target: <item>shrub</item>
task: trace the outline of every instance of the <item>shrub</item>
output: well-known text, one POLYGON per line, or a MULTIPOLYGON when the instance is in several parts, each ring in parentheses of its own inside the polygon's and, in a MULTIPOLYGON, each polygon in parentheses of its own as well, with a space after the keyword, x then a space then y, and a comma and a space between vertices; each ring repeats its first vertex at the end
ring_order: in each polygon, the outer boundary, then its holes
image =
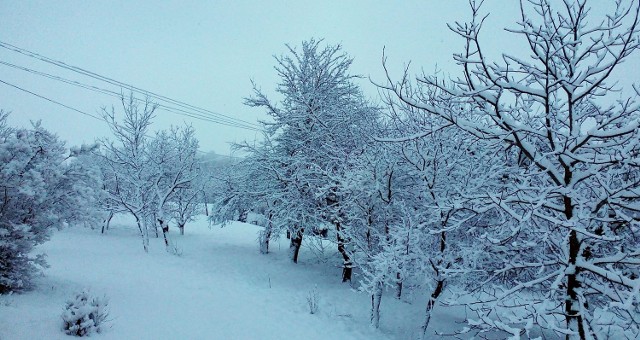
POLYGON ((319 308, 319 302, 320 298, 319 293, 317 289, 317 286, 313 286, 315 287, 310 291, 309 292, 307 296, 307 303, 309 308, 310 314, 315 314, 318 312, 319 308))
POLYGON ((63 320, 63 329, 67 335, 83 336, 101 332, 105 323, 107 320, 108 312, 107 308, 108 300, 106 296, 100 297, 94 297, 86 289, 74 295, 76 296, 66 302, 65 309, 61 316, 63 320))

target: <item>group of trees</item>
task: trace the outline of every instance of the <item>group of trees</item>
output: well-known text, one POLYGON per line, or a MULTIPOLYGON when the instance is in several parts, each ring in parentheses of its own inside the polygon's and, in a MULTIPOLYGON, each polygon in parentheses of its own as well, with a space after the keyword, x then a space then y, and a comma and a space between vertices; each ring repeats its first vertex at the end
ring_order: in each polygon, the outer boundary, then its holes
POLYGON ((232 219, 240 211, 249 210, 261 213, 265 216, 266 228, 260 238, 262 251, 267 253, 269 238, 285 230, 291 240, 291 255, 293 262, 297 262, 299 250, 304 236, 330 226, 334 229, 339 250, 344 260, 342 281, 350 281, 353 261, 348 250, 343 225, 346 212, 341 195, 342 180, 350 167, 350 162, 365 151, 366 144, 363 140, 368 139, 366 127, 376 121, 378 110, 367 103, 348 71, 352 60, 337 46, 322 46, 321 41, 311 40, 303 43, 301 52, 289 46, 290 55, 279 57, 276 69, 282 81, 276 90, 285 98, 277 105, 254 85, 254 96, 245 100, 248 106, 266 108, 272 122, 266 123, 263 141, 257 144, 241 144, 236 146, 250 154, 235 166, 233 172, 236 176, 226 179, 217 194, 219 212, 213 217, 221 221, 232 219))
POLYGON ((461 69, 461 77, 449 79, 422 74, 414 83, 406 72, 399 81, 390 76, 380 87, 385 93, 385 107, 375 107, 364 99, 348 70, 352 60, 337 46, 323 46, 322 41, 304 41, 300 50, 288 46, 290 54, 276 58, 281 101, 270 101, 258 87, 245 104, 265 109, 272 119, 266 124, 263 142, 237 145, 249 155, 220 179, 217 200, 220 221, 236 218, 242 211, 250 210, 264 215, 261 251, 268 252, 268 239, 286 231, 291 240, 292 260, 296 263, 302 238, 330 225, 343 265, 342 281, 350 281, 354 265, 362 273, 361 287, 372 295, 371 323, 378 327, 380 302, 386 286, 394 289, 398 298, 407 282, 427 290, 423 329, 426 333, 432 311, 448 286, 452 299, 443 303, 462 304, 476 313, 458 334, 497 332, 516 337, 550 334, 587 339, 614 336, 640 336, 640 243, 637 235, 640 208, 639 173, 640 112, 637 101, 638 92, 622 100, 609 80, 616 68, 639 48, 638 1, 616 2, 614 11, 597 23, 585 0, 555 2, 538 0, 521 3, 521 17, 512 32, 530 48, 521 55, 504 55, 500 61, 490 62, 479 37, 484 20, 478 3, 470 1, 472 20, 449 27, 465 41, 463 52, 454 56, 461 69))
POLYGON ((149 131, 157 106, 148 100, 136 99, 132 93, 128 98, 122 96, 122 122, 118 120, 115 109, 102 109, 103 117, 110 127, 114 137, 102 141, 102 151, 96 155, 102 171, 105 195, 101 201, 102 209, 107 213, 102 231, 108 228, 109 222, 114 213, 127 213, 134 217, 142 240, 144 250, 148 251, 150 233, 162 233, 166 247, 170 246, 168 235, 170 221, 174 221, 182 235, 186 223, 192 220, 203 201, 203 179, 200 162, 197 156, 198 142, 191 126, 158 131, 151 137, 149 131))
POLYGON ((93 228, 102 224, 102 232, 108 229, 111 218, 117 213, 131 214, 135 218, 146 252, 149 245, 149 234, 154 232, 158 237, 161 230, 167 250, 172 250, 168 237, 169 223, 173 221, 183 235, 185 225, 202 209, 204 178, 201 174, 200 160, 197 156, 198 144, 193 128, 189 126, 156 132, 152 137, 148 134, 156 106, 150 102, 137 99, 133 95, 122 98, 122 123, 114 110, 103 110, 103 115, 114 135, 114 140, 105 139, 93 145, 67 149, 59 139, 36 122, 28 129, 15 129, 7 125, 7 113, 0 112, 0 231, 0 293, 23 290, 32 287, 32 277, 47 265, 43 255, 33 254, 34 247, 48 240, 52 229, 72 224, 84 224, 93 228))

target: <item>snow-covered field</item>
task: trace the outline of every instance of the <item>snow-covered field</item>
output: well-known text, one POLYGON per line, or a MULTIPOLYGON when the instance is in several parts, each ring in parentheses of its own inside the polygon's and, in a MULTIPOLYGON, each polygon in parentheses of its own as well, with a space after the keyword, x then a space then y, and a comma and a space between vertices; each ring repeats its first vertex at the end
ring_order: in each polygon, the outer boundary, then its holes
MULTIPOLYGON (((108 295, 111 322, 102 334, 94 334, 91 338, 106 339, 412 339, 418 338, 422 306, 418 303, 411 304, 386 296, 383 300, 381 327, 378 331, 369 327, 369 296, 359 292, 347 284, 340 283, 340 268, 334 264, 332 255, 327 262, 320 261, 304 246, 299 265, 291 264, 287 257, 288 243, 284 238, 272 244, 272 254, 266 255, 258 254, 256 242, 258 227, 238 222, 224 228, 209 228, 205 218, 186 226, 186 235, 180 236, 174 228, 171 235, 183 252, 180 257, 166 253, 161 239, 152 239, 150 252, 145 254, 136 230, 125 218, 115 221, 106 236, 85 228, 69 228, 55 233, 39 250, 47 253, 50 267, 38 281, 38 289, 24 294, 0 297, 0 339, 70 339, 61 330, 61 314, 66 300, 83 288, 89 288, 94 295, 108 295), (320 303, 319 312, 311 315, 306 298, 316 285, 320 303)), ((443 315, 436 315, 434 329, 442 319, 443 315)))

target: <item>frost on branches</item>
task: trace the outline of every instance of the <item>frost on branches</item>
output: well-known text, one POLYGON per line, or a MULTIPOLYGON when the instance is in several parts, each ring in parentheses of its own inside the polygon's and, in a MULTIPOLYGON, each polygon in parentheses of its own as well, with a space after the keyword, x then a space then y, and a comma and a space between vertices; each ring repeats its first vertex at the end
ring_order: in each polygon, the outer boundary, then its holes
POLYGON ((0 112, 0 201, 0 293, 23 290, 32 287, 32 277, 46 265, 43 254, 34 256, 31 252, 35 246, 49 240, 51 228, 61 228, 65 223, 90 222, 95 210, 99 188, 99 174, 77 161, 84 153, 93 150, 93 146, 75 149, 69 154, 63 143, 53 134, 49 132, 36 123, 29 129, 12 129, 6 125, 7 114, 0 112))
POLYGON ((501 331, 514 336, 534 331, 584 339, 610 336, 636 338, 640 335, 639 289, 640 241, 637 236, 640 207, 639 174, 640 113, 637 101, 638 89, 631 98, 620 99, 609 79, 614 69, 638 49, 638 2, 616 2, 616 10, 605 17, 590 11, 586 1, 564 1, 556 9, 555 2, 537 0, 521 4, 522 15, 512 33, 525 41, 530 50, 520 56, 504 55, 500 62, 490 62, 485 55, 480 29, 485 18, 480 16, 478 5, 472 0, 472 21, 451 26, 465 41, 464 52, 454 57, 463 69, 463 77, 449 83, 432 76, 419 77, 417 84, 422 89, 408 94, 408 78, 384 86, 400 101, 416 109, 432 114, 476 138, 500 142, 515 161, 505 164, 515 176, 505 176, 503 185, 478 198, 476 204, 490 205, 500 210, 500 217, 476 230, 477 244, 469 246, 483 249, 489 256, 480 261, 467 263, 467 270, 477 278, 474 302, 467 305, 477 313, 465 331, 501 331), (476 120, 472 120, 441 104, 443 98, 453 98, 463 104, 476 120), (420 95, 428 92, 440 94, 436 97, 420 95))

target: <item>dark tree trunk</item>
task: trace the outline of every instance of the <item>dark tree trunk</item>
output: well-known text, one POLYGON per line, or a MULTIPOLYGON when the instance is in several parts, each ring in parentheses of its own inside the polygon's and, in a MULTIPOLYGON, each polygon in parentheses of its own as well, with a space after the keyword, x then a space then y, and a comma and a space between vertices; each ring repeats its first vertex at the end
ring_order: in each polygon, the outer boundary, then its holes
POLYGON ((346 250, 344 237, 342 235, 342 228, 340 222, 335 223, 337 233, 338 249, 343 258, 343 263, 342 282, 350 282, 352 278, 352 269, 353 265, 350 256, 346 250))
POLYGON ((180 231, 180 235, 184 235, 184 231, 185 223, 180 223, 179 222, 178 227, 180 231))
MULTIPOLYGON (((163 236, 165 244, 165 245, 168 249, 169 245, 168 238, 167 239, 167 234, 169 230, 169 226, 165 222, 163 219, 158 219, 159 224, 162 231, 163 236)), ((156 235, 157 233, 157 225, 156 227, 156 235)))
POLYGON ((148 246, 147 242, 148 238, 148 231, 146 225, 144 226, 144 230, 142 223, 140 219, 137 215, 134 215, 138 227, 140 232, 141 238, 142 238, 144 251, 148 253, 148 246), (145 232, 147 233, 145 238, 145 232))
POLYGON ((103 222, 103 224, 101 232, 103 235, 105 232, 105 230, 108 230, 110 225, 110 222, 114 215, 114 213, 113 211, 109 211, 109 215, 103 222))
MULTIPOLYGON (((571 330, 578 331, 580 339, 586 339, 586 335, 584 321, 579 309, 578 290, 582 287, 578 278, 579 272, 579 268, 575 268, 572 273, 570 270, 567 276, 567 287, 566 291, 567 297, 565 303, 565 311, 567 327, 571 330)), ((575 266, 576 261, 579 254, 580 244, 576 230, 571 230, 569 236, 569 265, 575 266)), ((567 340, 572 339, 572 336, 568 335, 566 337, 567 340)))
POLYGON ((159 238, 158 225, 157 226, 154 222, 152 225, 154 226, 154 230, 155 232, 156 238, 159 238))
MULTIPOLYGON (((445 279, 441 274, 439 265, 442 265, 442 261, 440 260, 435 264, 431 262, 434 272, 436 278, 437 278, 435 290, 431 294, 426 306, 425 315, 425 320, 422 327, 422 338, 426 340, 426 332, 428 328, 432 314, 434 308, 439 298, 442 293, 445 286, 445 279)), ((445 232, 440 232, 440 244, 439 251, 442 256, 446 249, 446 243, 447 237, 445 232)), ((443 220, 442 225, 444 227, 447 225, 448 217, 443 220)), ((446 268, 450 268, 450 264, 447 264, 446 268)))
POLYGON ((427 303, 426 309, 425 320, 422 328, 423 334, 423 339, 425 339, 426 333, 432 314, 434 308, 436 303, 444 288, 445 282, 443 278, 437 281, 436 286, 429 299, 427 303))
POLYGON ((290 252, 291 258, 294 263, 298 263, 298 257, 300 248, 302 243, 304 229, 299 229, 292 233, 290 241, 290 252))
MULTIPOLYGON (((566 277, 567 281, 565 307, 565 315, 567 327, 573 331, 577 331, 580 339, 586 339, 586 334, 584 321, 580 311, 578 291, 582 288, 579 279, 580 270, 575 266, 580 252, 580 242, 576 230, 571 230, 569 234, 568 244, 569 248, 569 254, 568 263, 575 268, 573 271, 567 271, 566 277)), ((566 220, 571 220, 573 213, 573 205, 570 197, 564 196, 563 200, 566 220)), ((565 176, 565 182, 570 184, 571 176, 571 172, 566 171, 565 176)), ((565 339, 569 340, 572 336, 567 334, 565 339)))
POLYGON ((397 272, 396 275, 396 299, 401 299, 402 295, 403 287, 403 282, 402 277, 400 272, 397 272))

